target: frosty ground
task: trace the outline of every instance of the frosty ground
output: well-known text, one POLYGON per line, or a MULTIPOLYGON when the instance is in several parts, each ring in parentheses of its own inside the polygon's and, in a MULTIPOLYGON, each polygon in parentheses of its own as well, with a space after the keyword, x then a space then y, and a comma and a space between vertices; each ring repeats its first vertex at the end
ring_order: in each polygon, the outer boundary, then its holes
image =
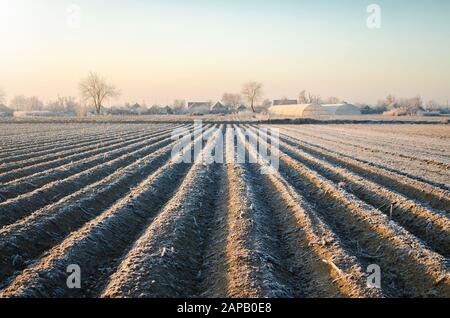
MULTIPOLYGON (((175 142, 171 137, 173 130, 182 127, 193 131, 193 122, 181 121, 170 123, 0 123, 0 297, 402 297, 449 297, 450 213, 450 127, 444 124, 424 125, 274 125, 251 123, 210 122, 203 128, 207 137, 193 140, 192 147, 200 142, 206 157, 218 141, 218 131, 225 137, 224 156, 233 156, 237 138, 243 138, 244 130, 256 135, 261 127, 279 129, 279 169, 273 174, 260 174, 267 163, 260 160, 257 164, 241 163, 225 160, 226 164, 176 163, 170 159, 175 142), (81 289, 67 288, 67 266, 79 264, 82 274, 81 289), (381 268, 381 287, 373 289, 367 285, 368 269, 373 263, 381 268), (234 136, 231 128, 237 128, 238 134, 234 136)), ((256 148, 248 144, 247 157, 257 156, 256 148)), ((271 136, 264 141, 271 150, 271 136)))

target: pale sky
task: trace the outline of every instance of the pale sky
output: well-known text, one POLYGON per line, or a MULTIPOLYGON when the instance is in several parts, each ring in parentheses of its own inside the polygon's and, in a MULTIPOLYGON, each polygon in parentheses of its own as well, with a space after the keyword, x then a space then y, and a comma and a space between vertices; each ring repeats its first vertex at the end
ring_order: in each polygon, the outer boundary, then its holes
POLYGON ((219 99, 224 92, 239 92, 242 84, 250 80, 262 81, 266 98, 296 97, 303 88, 325 97, 332 95, 351 101, 374 102, 390 93, 405 97, 419 94, 426 99, 433 99, 443 102, 450 98, 450 1, 444 0, 384 0, 327 0, 155 0, 151 1, 137 0, 0 0, 0 86, 7 94, 9 99, 18 94, 34 95, 46 100, 62 95, 78 96, 78 82, 91 70, 102 74, 121 90, 123 96, 113 104, 125 101, 166 104, 175 99, 200 100, 219 99), (367 5, 377 3, 381 9, 381 29, 367 28, 367 5), (79 29, 68 22, 72 16, 68 9, 70 4, 75 4, 81 9, 79 29))

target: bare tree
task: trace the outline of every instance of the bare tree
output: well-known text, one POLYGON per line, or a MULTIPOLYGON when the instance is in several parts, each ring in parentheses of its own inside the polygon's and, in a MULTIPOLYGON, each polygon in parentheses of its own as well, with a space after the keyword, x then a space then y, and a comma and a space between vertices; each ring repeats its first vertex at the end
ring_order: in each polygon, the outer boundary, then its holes
POLYGON ((88 111, 88 107, 84 104, 80 104, 76 109, 76 115, 79 117, 83 117, 87 115, 88 111))
POLYGON ((26 97, 23 95, 18 95, 13 98, 10 103, 11 108, 12 108, 19 111, 39 111, 43 109, 44 105, 42 101, 38 98, 34 96, 30 97, 26 97))
POLYGON ((6 102, 6 95, 4 91, 0 88, 0 104, 5 104, 6 102))
POLYGON ((325 99, 324 103, 327 104, 336 104, 340 103, 340 99, 339 98, 334 96, 331 96, 326 99, 325 99))
POLYGON ((300 92, 299 97, 299 104, 305 104, 309 103, 309 100, 306 94, 306 91, 304 90, 300 92))
POLYGON ((408 100, 407 110, 410 115, 414 115, 418 113, 417 112, 423 109, 423 101, 421 97, 420 96, 416 96, 411 98, 408 100))
POLYGON ((186 106, 186 102, 185 100, 177 99, 175 101, 174 99, 173 106, 176 108, 185 108, 186 106))
POLYGON ((27 98, 23 95, 17 95, 13 97, 9 104, 9 106, 13 109, 18 111, 25 110, 27 102, 26 99, 27 98))
POLYGON ((318 103, 322 103, 322 99, 321 99, 320 95, 311 94, 310 92, 307 92, 304 90, 300 92, 299 97, 299 103, 302 104, 318 103))
POLYGON ((119 96, 119 92, 115 86, 108 84, 104 78, 95 73, 90 72, 88 76, 80 82, 79 87, 82 97, 85 102, 94 106, 96 111, 97 115, 99 115, 101 111, 103 101, 107 98, 113 98, 119 96))
POLYGON ((386 97, 386 101, 387 105, 395 104, 397 101, 397 99, 394 95, 390 94, 386 97))
POLYGON ((267 111, 272 105, 272 101, 268 99, 266 99, 262 102, 261 106, 263 110, 267 111))
POLYGON ((240 105, 242 101, 242 97, 240 94, 224 93, 221 100, 224 104, 226 106, 227 106, 233 110, 237 110, 240 105))
POLYGON ((245 83, 242 89, 242 94, 247 101, 248 101, 253 112, 255 113, 255 104, 262 96, 262 90, 263 86, 262 83, 254 82, 253 81, 251 82, 245 83))
POLYGON ((61 112, 67 112, 76 113, 78 108, 80 107, 75 98, 71 96, 64 97, 58 96, 58 98, 57 99, 53 101, 49 101, 45 107, 46 109, 50 111, 61 112))
POLYGON ((440 110, 442 108, 438 102, 434 100, 429 100, 426 105, 426 110, 433 111, 440 110))
POLYGON ((389 108, 392 109, 401 109, 405 114, 409 115, 413 115, 417 114, 418 111, 423 109, 423 102, 421 97, 419 96, 415 96, 417 97, 407 98, 403 98, 397 99, 395 103, 390 105, 394 105, 389 108))
POLYGON ((322 99, 321 99, 320 95, 310 94, 309 92, 309 102, 312 103, 316 103, 318 104, 322 103, 322 99))
POLYGON ((400 107, 396 97, 394 95, 390 94, 383 100, 379 100, 377 103, 377 107, 381 108, 383 107, 390 110, 400 107))
POLYGON ((183 114, 186 110, 186 101, 181 99, 175 99, 173 103, 173 112, 176 114, 183 114))

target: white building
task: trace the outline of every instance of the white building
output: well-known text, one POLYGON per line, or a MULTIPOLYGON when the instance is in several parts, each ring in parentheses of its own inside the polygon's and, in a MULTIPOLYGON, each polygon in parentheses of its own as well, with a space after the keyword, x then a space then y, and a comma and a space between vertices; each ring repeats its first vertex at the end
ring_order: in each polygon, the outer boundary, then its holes
POLYGON ((315 118, 323 116, 330 116, 326 109, 319 104, 315 103, 311 103, 309 104, 283 105, 277 106, 272 106, 269 110, 270 113, 275 115, 289 117, 311 118, 315 118))
POLYGON ((330 115, 334 115, 332 116, 339 115, 358 116, 362 114, 360 108, 351 104, 346 103, 343 103, 339 104, 322 104, 322 105, 330 115))

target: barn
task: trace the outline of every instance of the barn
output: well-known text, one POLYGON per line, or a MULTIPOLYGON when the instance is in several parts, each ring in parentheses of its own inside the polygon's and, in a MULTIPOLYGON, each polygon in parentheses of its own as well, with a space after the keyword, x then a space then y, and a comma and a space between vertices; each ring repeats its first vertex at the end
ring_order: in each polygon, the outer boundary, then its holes
POLYGON ((331 114, 329 115, 341 115, 358 116, 362 114, 361 109, 358 107, 351 104, 345 103, 341 103, 343 104, 325 104, 321 105, 331 114))
POLYGON ((329 114, 324 107, 316 103, 311 103, 309 104, 283 105, 279 106, 274 106, 269 108, 269 112, 275 115, 289 117, 309 117, 311 118, 323 116, 329 116, 329 114))

